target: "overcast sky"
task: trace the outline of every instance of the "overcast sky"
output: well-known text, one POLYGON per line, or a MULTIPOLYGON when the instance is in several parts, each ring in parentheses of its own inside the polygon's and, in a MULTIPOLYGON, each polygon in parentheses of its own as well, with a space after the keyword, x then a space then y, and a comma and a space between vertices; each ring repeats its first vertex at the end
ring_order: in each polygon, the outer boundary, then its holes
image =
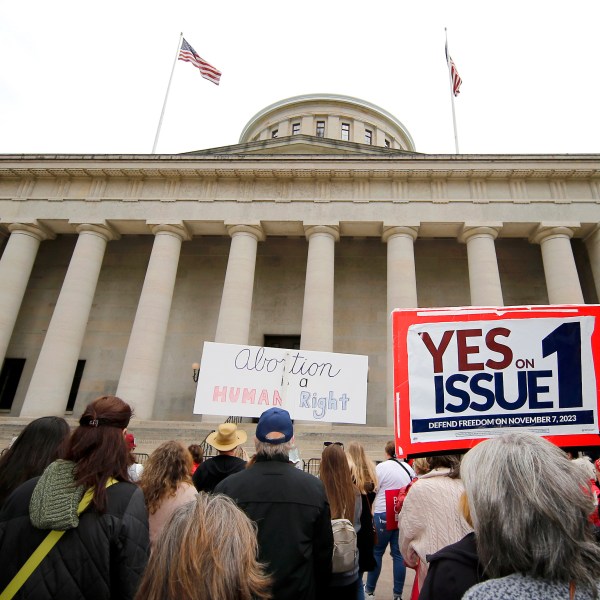
POLYGON ((176 153, 237 143, 243 127, 256 112, 278 100, 305 93, 343 94, 367 100, 394 114, 408 129, 420 153, 454 153, 454 141, 448 76, 444 53, 444 27, 448 27, 449 49, 464 83, 455 104, 461 153, 600 153, 600 4, 599 0, 407 1, 305 0, 293 3, 282 0, 214 0, 210 2, 183 0, 77 0, 0 0, 0 153, 150 153, 181 32, 200 55, 224 73, 219 87, 205 80, 191 64, 177 61, 157 152, 176 153))

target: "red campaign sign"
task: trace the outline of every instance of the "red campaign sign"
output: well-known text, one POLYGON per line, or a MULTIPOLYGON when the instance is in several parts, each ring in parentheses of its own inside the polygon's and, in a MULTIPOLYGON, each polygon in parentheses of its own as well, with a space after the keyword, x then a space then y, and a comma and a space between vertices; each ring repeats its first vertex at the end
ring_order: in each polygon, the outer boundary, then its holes
POLYGON ((482 440, 514 430, 532 431, 560 446, 582 446, 599 445, 600 319, 600 305, 557 305, 545 306, 484 308, 476 307, 395 310, 392 314, 393 342, 395 435, 397 455, 402 456, 468 449, 482 440))

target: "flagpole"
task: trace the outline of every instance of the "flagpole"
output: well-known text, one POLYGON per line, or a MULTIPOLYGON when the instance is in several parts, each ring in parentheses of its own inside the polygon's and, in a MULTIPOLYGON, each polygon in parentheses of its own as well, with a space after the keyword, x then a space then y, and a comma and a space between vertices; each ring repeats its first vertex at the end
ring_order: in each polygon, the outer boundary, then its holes
POLYGON ((159 137, 163 119, 171 84, 174 71, 176 65, 180 50, 183 37, 183 33, 181 32, 173 65, 168 84, 164 101, 160 117, 152 150, 152 154, 155 154, 156 149, 159 137))
POLYGON ((452 111, 453 124, 455 144, 455 150, 456 154, 459 154, 459 149, 456 118, 455 111, 453 84, 452 74, 448 60, 449 55, 448 51, 447 30, 445 27, 446 45, 445 47, 446 51, 446 58, 448 70, 450 86, 451 103, 452 111))

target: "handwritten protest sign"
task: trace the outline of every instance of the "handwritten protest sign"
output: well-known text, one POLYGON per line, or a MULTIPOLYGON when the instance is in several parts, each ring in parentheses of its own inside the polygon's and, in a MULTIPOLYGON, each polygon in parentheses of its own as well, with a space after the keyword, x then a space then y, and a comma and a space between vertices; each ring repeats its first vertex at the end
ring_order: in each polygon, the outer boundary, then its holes
POLYGON ((564 446, 600 444, 598 433, 598 416, 600 360, 600 306, 580 306, 546 306, 526 307, 399 310, 392 313, 394 350, 395 435, 399 455, 468 448, 481 440, 515 429, 532 431, 564 446))
POLYGON ((367 376, 368 366, 367 356, 297 350, 291 350, 205 342, 194 408, 194 413, 229 416, 259 417, 263 411, 273 406, 279 406, 289 411, 292 418, 311 421, 347 423, 366 423, 367 376))

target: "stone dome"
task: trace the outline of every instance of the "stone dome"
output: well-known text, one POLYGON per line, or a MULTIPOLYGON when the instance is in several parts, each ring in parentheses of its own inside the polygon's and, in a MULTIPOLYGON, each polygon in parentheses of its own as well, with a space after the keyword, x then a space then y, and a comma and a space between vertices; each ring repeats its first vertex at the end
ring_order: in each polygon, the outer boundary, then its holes
POLYGON ((372 103, 352 97, 334 94, 306 94, 279 101, 264 108, 251 118, 244 128, 240 137, 240 143, 244 143, 302 135, 414 152, 416 147, 406 127, 390 113, 372 103))

